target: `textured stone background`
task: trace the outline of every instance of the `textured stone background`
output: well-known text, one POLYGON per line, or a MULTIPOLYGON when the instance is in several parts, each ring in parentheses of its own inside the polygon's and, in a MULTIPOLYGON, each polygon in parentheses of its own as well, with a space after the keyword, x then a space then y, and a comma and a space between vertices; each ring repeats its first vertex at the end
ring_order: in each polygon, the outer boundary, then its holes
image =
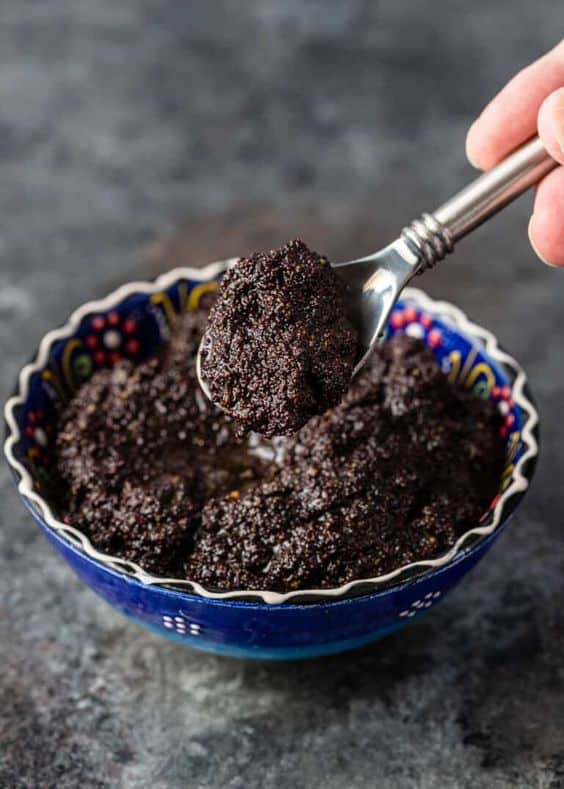
MULTIPOLYGON (((472 116, 510 74, 563 37, 562 0, 445 2, 288 0, 184 2, 172 0, 4 0, 0 1, 0 394, 5 398, 18 369, 46 330, 64 319, 72 307, 128 279, 152 274, 178 263, 197 263, 274 245, 297 233, 334 259, 369 252, 395 234, 403 222, 438 203, 472 174, 464 159, 464 133, 472 116)), ((453 300, 491 328, 528 368, 544 419, 544 447, 535 487, 508 533, 468 580, 424 621, 364 651, 316 662, 274 665, 239 662, 194 653, 148 635, 122 619, 80 585, 45 542, 16 498, 5 469, 0 471, 0 786, 5 787, 319 787, 539 787, 564 787, 564 535, 561 524, 564 428, 561 417, 564 275, 537 264, 525 240, 530 200, 524 199, 461 246, 457 254, 424 279, 429 292, 453 300)))

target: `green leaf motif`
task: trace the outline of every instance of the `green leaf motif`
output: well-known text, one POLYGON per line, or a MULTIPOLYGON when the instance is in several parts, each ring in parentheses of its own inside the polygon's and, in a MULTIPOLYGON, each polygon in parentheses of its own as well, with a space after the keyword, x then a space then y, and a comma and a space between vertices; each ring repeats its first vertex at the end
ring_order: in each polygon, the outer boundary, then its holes
POLYGON ((477 381, 472 390, 477 396, 483 399, 488 399, 490 394, 490 389, 487 380, 483 379, 477 381))
POLYGON ((73 370, 76 375, 81 381, 85 381, 91 377, 93 366, 91 357, 85 353, 81 353, 73 359, 72 366, 73 364, 73 370))
POLYGON ((42 466, 37 466, 36 470, 37 474, 41 481, 49 483, 52 479, 52 474, 42 466))

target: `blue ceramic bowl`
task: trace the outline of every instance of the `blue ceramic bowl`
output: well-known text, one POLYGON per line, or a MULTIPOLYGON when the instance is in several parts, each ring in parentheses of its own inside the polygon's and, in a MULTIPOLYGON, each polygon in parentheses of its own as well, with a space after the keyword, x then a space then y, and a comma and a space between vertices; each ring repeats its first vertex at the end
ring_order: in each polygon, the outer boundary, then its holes
POLYGON ((268 658, 302 658, 337 652, 367 644, 409 623, 436 604, 482 557, 500 533, 529 486, 538 452, 538 415, 528 393, 525 375, 517 363, 500 349, 493 335, 470 322, 456 307, 432 300, 420 291, 408 289, 390 319, 389 333, 405 332, 423 339, 433 350, 446 375, 494 401, 504 415, 503 434, 507 442, 507 464, 499 484, 499 492, 486 514, 443 556, 405 566, 378 578, 360 579, 337 589, 309 590, 280 594, 271 591, 215 593, 187 580, 151 576, 135 564, 98 552, 84 534, 58 520, 51 492, 52 453, 58 412, 98 367, 110 365, 125 356, 139 361, 154 353, 168 337, 179 313, 196 308, 215 287, 227 264, 219 262, 200 270, 177 269, 152 282, 129 283, 101 301, 87 303, 75 311, 64 326, 49 333, 42 341, 33 361, 21 370, 14 396, 6 403, 6 455, 22 499, 49 540, 86 584, 123 614, 153 631, 195 648, 236 656, 268 658))

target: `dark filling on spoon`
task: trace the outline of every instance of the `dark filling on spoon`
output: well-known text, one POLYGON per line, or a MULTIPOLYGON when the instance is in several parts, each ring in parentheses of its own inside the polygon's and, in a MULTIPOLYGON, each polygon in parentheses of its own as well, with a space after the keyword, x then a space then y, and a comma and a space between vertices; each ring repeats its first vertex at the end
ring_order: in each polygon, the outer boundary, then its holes
POLYGON ((211 311, 201 358, 201 373, 214 403, 227 410, 238 424, 242 433, 253 431, 268 437, 294 433, 313 417, 338 404, 348 388, 358 355, 358 335, 346 313, 346 290, 326 259, 311 250, 301 241, 294 240, 278 250, 242 258, 223 278, 216 303, 211 311))
POLYGON ((87 534, 98 549, 131 560, 157 575, 185 577, 217 590, 254 589, 286 591, 304 588, 337 586, 352 580, 379 575, 410 562, 439 556, 480 519, 497 492, 506 454, 500 434, 501 418, 493 405, 450 383, 437 366, 431 351, 415 340, 401 335, 380 348, 337 407, 310 420, 295 436, 283 440, 284 458, 277 463, 257 457, 247 441, 236 436, 232 421, 204 398, 196 381, 195 355, 206 320, 205 312, 185 316, 161 356, 136 367, 126 360, 98 372, 80 390, 61 418, 57 444, 58 468, 68 490, 60 509, 65 520, 87 534))

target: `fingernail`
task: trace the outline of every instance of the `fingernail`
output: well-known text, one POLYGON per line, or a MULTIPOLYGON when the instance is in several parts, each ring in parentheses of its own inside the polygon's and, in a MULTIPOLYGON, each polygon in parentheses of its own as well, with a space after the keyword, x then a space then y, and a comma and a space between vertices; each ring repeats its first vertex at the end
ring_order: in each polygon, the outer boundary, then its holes
POLYGON ((557 141, 563 153, 564 151, 564 101, 554 101, 551 110, 551 118, 553 126, 553 130, 557 141))
POLYGON ((466 137, 465 146, 466 154, 467 158, 471 165, 477 169, 479 169, 477 164, 474 160, 471 154, 469 142, 470 142, 471 136, 476 125, 477 120, 472 123, 472 124, 468 130, 466 137))
POLYGON ((533 239, 532 230, 531 230, 534 218, 534 213, 530 219, 528 226, 528 235, 530 243, 537 257, 546 265, 552 268, 559 268, 561 267, 547 260, 540 252, 536 246, 533 239))

